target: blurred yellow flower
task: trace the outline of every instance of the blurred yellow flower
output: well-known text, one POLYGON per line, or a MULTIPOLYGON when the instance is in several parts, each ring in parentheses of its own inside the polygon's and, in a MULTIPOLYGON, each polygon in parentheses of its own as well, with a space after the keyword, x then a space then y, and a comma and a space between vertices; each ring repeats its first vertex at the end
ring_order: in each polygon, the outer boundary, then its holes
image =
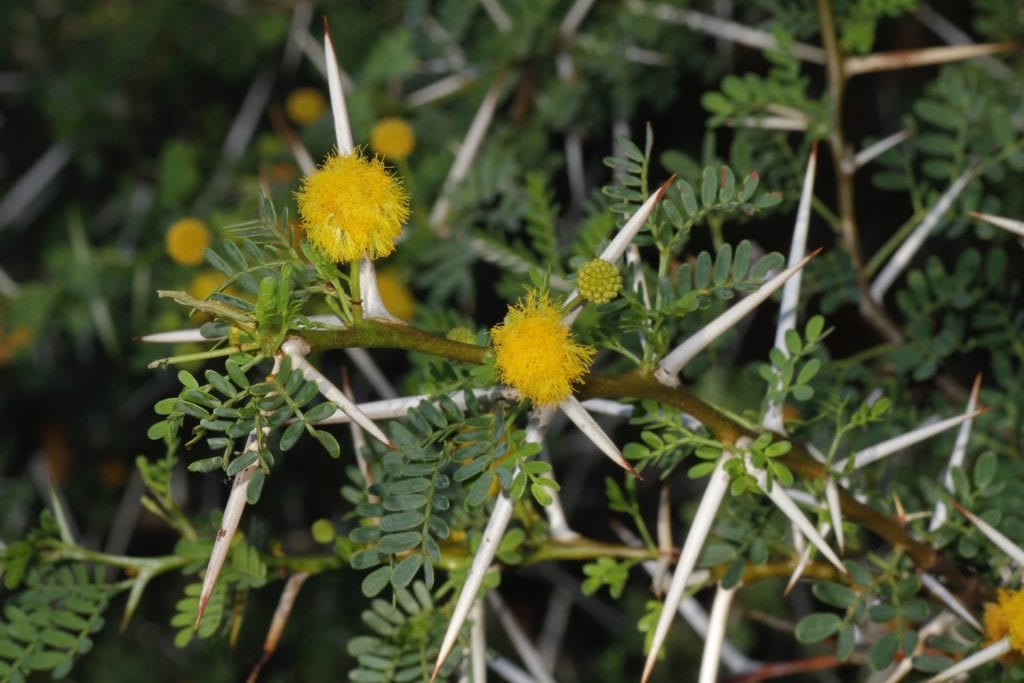
POLYGON ((389 268, 377 273, 378 288, 385 307, 395 316, 400 319, 406 321, 411 321, 415 313, 416 303, 411 291, 395 269, 389 268))
POLYGON ((370 145, 373 151, 377 154, 394 161, 401 161, 408 157, 415 147, 415 135, 410 125, 403 119, 395 117, 381 119, 373 128, 370 135, 370 145))
POLYGON ((298 126, 307 126, 317 121, 323 114, 326 109, 326 99, 319 89, 309 87, 300 87, 290 92, 285 101, 285 109, 287 117, 298 126))
POLYGON ((996 642, 1008 636, 1010 644, 1017 653, 1024 653, 1024 590, 1012 590, 1001 588, 997 591, 997 603, 989 603, 985 604, 984 619, 986 633, 989 642, 996 642))
POLYGON ((192 217, 185 217, 171 225, 165 237, 165 248, 168 255, 174 262, 183 265, 197 265, 203 261, 205 250, 210 245, 210 232, 202 221, 192 217))
POLYGON ((380 158, 366 158, 359 149, 348 155, 331 154, 318 172, 304 178, 302 187, 296 194, 299 213, 309 241, 335 262, 349 262, 366 255, 374 259, 390 254, 409 214, 409 198, 398 180, 391 175, 380 158))
POLYGON ((227 278, 224 274, 217 270, 207 269, 195 275, 190 282, 187 289, 188 294, 197 299, 205 299, 224 283, 227 278))
POLYGON ((557 403, 571 395, 574 385, 580 383, 587 372, 595 351, 592 347, 574 343, 570 332, 562 323, 562 313, 546 294, 534 290, 510 309, 503 323, 492 328, 491 334, 495 349, 496 365, 501 379, 538 405, 557 403))

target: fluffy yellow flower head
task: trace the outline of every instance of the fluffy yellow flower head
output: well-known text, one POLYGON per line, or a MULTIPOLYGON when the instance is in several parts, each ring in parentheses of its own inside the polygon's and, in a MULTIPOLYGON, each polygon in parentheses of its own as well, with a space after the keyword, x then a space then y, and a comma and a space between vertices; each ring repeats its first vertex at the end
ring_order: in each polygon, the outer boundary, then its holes
POLYGON ((408 157, 415 147, 415 135, 409 124, 403 119, 396 117, 389 117, 378 122, 371 131, 370 140, 370 145, 374 152, 382 156, 395 161, 401 161, 408 157))
POLYGON ((322 115, 326 108, 326 101, 324 96, 318 89, 310 87, 301 87, 292 91, 287 97, 285 103, 285 110, 287 115, 296 125, 307 126, 317 121, 322 115))
POLYGON ((172 224, 165 237, 165 249, 170 258, 177 263, 183 265, 197 265, 203 261, 205 250, 210 242, 210 234, 204 223, 196 218, 186 217, 172 224))
POLYGON ((1013 649, 1020 653, 1024 653, 1024 590, 1013 591, 1001 588, 997 592, 998 603, 989 603, 985 605, 984 619, 986 634, 990 642, 995 642, 1007 636, 1013 649))
POLYGON ((304 178, 302 188, 296 195, 298 210, 309 241, 335 262, 350 262, 365 254, 374 259, 390 254, 409 214, 409 198, 397 179, 390 174, 380 158, 366 158, 359 149, 348 155, 331 154, 318 172, 304 178))
POLYGON ((575 343, 568 329, 561 324, 562 313, 546 294, 534 290, 509 309, 503 323, 492 328, 491 334, 495 349, 496 363, 501 379, 538 405, 549 405, 568 397, 586 374, 595 351, 592 347, 575 343))

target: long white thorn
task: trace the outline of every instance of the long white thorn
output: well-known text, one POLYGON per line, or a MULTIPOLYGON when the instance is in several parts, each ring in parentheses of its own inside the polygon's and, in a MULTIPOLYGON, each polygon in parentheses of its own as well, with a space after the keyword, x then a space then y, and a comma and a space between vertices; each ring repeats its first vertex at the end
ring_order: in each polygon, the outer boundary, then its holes
POLYGON ((1010 557, 1019 568, 1024 568, 1024 550, 995 528, 973 513, 954 501, 952 502, 957 508, 970 522, 976 526, 981 533, 1010 557))
POLYGON ((856 470, 875 462, 963 423, 986 411, 974 410, 964 414, 929 424, 923 425, 911 431, 857 452, 848 458, 843 459, 835 463, 833 470, 839 473, 844 473, 851 458, 853 463, 852 469, 856 470))
POLYGON ((833 550, 822 537, 814 526, 786 493, 781 485, 773 484, 768 491, 766 472, 754 467, 748 456, 747 461, 747 469, 757 478, 759 486, 766 491, 769 498, 784 515, 796 526, 809 542, 817 548, 841 573, 846 574, 847 570, 833 550))
POLYGON ((569 396, 557 405, 581 432, 603 453, 616 464, 635 476, 640 476, 625 458, 615 443, 604 431, 574 396, 569 396))
MULTIPOLYGON (((196 620, 194 627, 198 631, 201 620, 227 557, 234 536, 247 503, 247 490, 249 482, 260 465, 259 459, 245 467, 235 475, 229 495, 206 569, 200 593, 196 620)), ((242 454, 258 451, 259 446, 259 433, 254 430, 249 434, 242 454)), ((277 374, 281 360, 279 355, 275 360, 272 373, 277 374)), ((270 430, 264 429, 264 434, 270 430)))
POLYGON ((475 600, 485 575, 488 570, 511 517, 514 504, 506 494, 500 493, 492 510, 480 544, 471 564, 466 581, 462 588, 440 648, 431 679, 435 679, 452 648, 475 600))
POLYGON ((841 553, 844 552, 844 541, 843 522, 838 487, 833 477, 829 476, 826 480, 825 485, 825 493, 827 505, 832 526, 834 527, 837 544, 841 553))
MULTIPOLYGON (((803 547, 800 551, 800 557, 788 581, 783 593, 784 596, 789 594, 803 574, 810 560, 810 556, 812 551, 812 546, 802 543, 803 547)), ((823 538, 830 531, 831 527, 828 522, 823 522, 819 528, 819 533, 823 538)), ((804 538, 797 528, 796 533, 800 539, 804 538)))
MULTIPOLYGON (((942 612, 921 627, 918 631, 917 645, 913 655, 921 654, 925 649, 927 641, 930 637, 944 633, 952 626, 954 619, 953 615, 948 612, 942 612)), ((893 670, 891 674, 883 683, 897 683, 913 670, 914 657, 904 654, 903 658, 893 670)))
POLYGON ((975 218, 1020 236, 1024 237, 1024 221, 1017 220, 974 211, 969 214, 975 218))
MULTIPOLYGON (((668 23, 686 26, 690 29, 754 48, 765 50, 777 50, 781 49, 773 35, 765 31, 754 29, 740 23, 722 19, 699 12, 675 7, 665 3, 650 3, 639 0, 631 0, 626 5, 631 12, 648 14, 668 23)), ((821 48, 803 43, 795 42, 791 47, 793 55, 805 61, 821 64, 825 64, 825 52, 821 48)))
POLYGON ((495 113, 502 87, 502 80, 499 76, 493 83, 485 96, 470 125, 465 138, 459 148, 439 196, 431 210, 428 221, 436 233, 445 237, 450 231, 445 224, 450 209, 448 196, 454 187, 464 179, 482 144, 495 113))
POLYGON ((713 602, 709 625, 702 657, 698 683, 716 683, 729 608, 737 588, 726 589, 719 584, 713 602))
MULTIPOLYGON (((962 467, 966 457, 966 452, 973 424, 973 418, 965 421, 960 426, 949 461, 946 467, 943 478, 943 484, 949 492, 953 492, 953 483, 952 472, 954 468, 962 467)), ((948 508, 941 502, 937 500, 929 526, 929 532, 934 532, 944 523, 948 516, 948 508)), ((979 373, 975 379, 966 409, 968 413, 976 411, 981 385, 981 376, 979 373)))
POLYGON ((723 453, 711 474, 685 541, 656 626, 642 675, 642 683, 647 683, 660 650, 663 646, 674 616, 681 602, 688 578, 694 567, 728 487, 730 477, 725 471, 725 463, 735 455, 723 453))
POLYGON ((206 337, 201 334, 199 329, 184 329, 146 335, 139 338, 140 341, 150 343, 199 343, 213 341, 225 338, 221 337, 210 338, 206 337))
POLYGON ((925 683, 940 683, 954 678, 987 663, 998 659, 1012 650, 1008 636, 989 646, 971 655, 926 681, 925 683))
POLYGON ((970 167, 959 176, 939 199, 921 222, 907 238, 876 277, 870 288, 870 294, 876 301, 881 302, 889 288, 909 264, 928 236, 967 185, 974 177, 976 169, 970 167))
MULTIPOLYGON (((787 263, 792 266, 805 257, 817 160, 817 144, 815 143, 809 156, 806 169, 791 242, 789 257, 787 263)), ((788 357, 788 353, 785 338, 789 331, 795 329, 802 277, 802 272, 798 271, 784 284, 775 338, 775 347, 788 357)), ((773 402, 768 407, 762 421, 763 427, 784 433, 783 408, 782 404, 773 402)), ((773 369, 778 378, 778 368, 773 369)))
POLYGON ((329 95, 334 123, 338 153, 342 155, 347 155, 352 153, 354 149, 353 139, 342 85, 341 70, 339 66, 328 26, 325 18, 324 29, 324 50, 328 81, 329 95))
POLYGON ((359 261, 359 276, 360 292, 364 317, 368 319, 382 321, 394 324, 405 325, 404 321, 400 320, 389 312, 384 303, 380 292, 373 260, 364 254, 359 261))
POLYGON ((678 386, 679 382, 677 375, 685 365, 714 341, 770 297, 776 291, 784 285, 786 281, 803 268, 821 249, 813 252, 766 282, 758 289, 730 308, 674 349, 659 362, 654 374, 659 381, 668 386, 678 386))
POLYGON ((881 155, 910 138, 910 133, 906 130, 901 130, 882 139, 864 148, 853 157, 852 162, 854 171, 862 167, 881 155))
POLYGON ((959 600, 940 582, 934 577, 926 572, 921 572, 920 577, 923 586, 937 598, 952 612, 969 624, 979 632, 984 633, 984 628, 959 600))
POLYGON ((497 615, 502 626, 527 670, 538 683, 555 683, 553 676, 547 669, 539 652, 530 640, 514 616, 507 607, 496 591, 489 591, 486 596, 488 603, 497 615))
POLYGON ((501 33, 507 33, 512 30, 513 26, 510 18, 497 0, 479 0, 486 12, 497 27, 501 33))
POLYGON ((472 683, 486 683, 487 658, 486 645, 485 611, 483 601, 479 599, 474 602, 471 612, 472 623, 470 637, 470 664, 472 679, 472 683))
MULTIPOLYGON (((393 419, 405 416, 411 408, 418 406, 421 402, 432 397, 427 394, 423 394, 358 404, 357 408, 372 420, 393 419)), ((519 394, 513 390, 503 387, 494 387, 483 389, 476 389, 471 393, 479 399, 488 402, 500 399, 513 400, 519 398, 519 394)), ((339 409, 332 415, 316 423, 317 425, 330 424, 344 424, 352 421, 351 417, 339 409)), ((461 391, 449 394, 449 398, 460 408, 466 409, 465 395, 461 391)))
POLYGON ((344 412, 358 425, 376 439, 390 448, 394 447, 387 435, 336 386, 306 360, 304 356, 309 353, 309 347, 304 341, 292 338, 288 340, 281 345, 281 350, 291 357, 293 367, 301 372, 307 381, 313 382, 323 396, 334 403, 338 408, 344 412))
MULTIPOLYGON (((432 682, 450 653, 453 646, 482 585, 483 581, 510 520, 513 510, 513 501, 502 491, 499 494, 485 529, 478 549, 471 563, 465 582, 462 587, 441 645, 431 677, 432 682)), ((526 442, 540 443, 543 437, 544 431, 556 411, 553 406, 532 410, 526 436, 526 442)))

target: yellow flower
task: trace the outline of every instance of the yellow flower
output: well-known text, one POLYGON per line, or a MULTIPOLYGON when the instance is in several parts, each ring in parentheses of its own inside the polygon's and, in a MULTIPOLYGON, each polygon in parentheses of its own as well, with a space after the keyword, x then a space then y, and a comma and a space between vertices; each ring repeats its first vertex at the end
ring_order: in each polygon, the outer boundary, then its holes
POLYGON ((365 254, 374 259, 390 254, 409 214, 409 198, 397 179, 391 175, 380 158, 366 158, 359 149, 344 157, 336 154, 329 156, 319 171, 303 180, 302 188, 296 195, 299 212, 308 240, 335 262, 353 261, 365 254))
POLYGON ((183 265, 197 265, 203 261, 205 250, 210 242, 210 235, 209 231, 203 222, 193 217, 186 217, 172 224, 166 235, 165 242, 165 249, 170 258, 177 263, 183 265))
POLYGON ((1001 588, 997 592, 998 603, 986 603, 984 617, 986 634, 990 642, 995 642, 1007 636, 1013 649, 1020 653, 1024 653, 1024 590, 1015 591, 1001 588))
POLYGON ((569 331, 561 322, 562 313, 546 294, 534 290, 510 309, 503 323, 492 328, 491 333, 495 349, 496 365, 502 380, 539 405, 553 404, 567 397, 586 374, 595 351, 592 347, 575 343, 569 331))
POLYGON ((416 140, 413 130, 405 120, 397 117, 389 117, 378 122, 371 131, 370 140, 370 145, 374 152, 382 156, 395 161, 401 161, 408 157, 414 149, 416 140))
POLYGON ((187 290, 189 294, 195 298, 204 300, 221 286, 228 277, 219 271, 213 270, 205 270, 195 275, 189 284, 187 290))
POLYGON ((326 108, 326 99, 318 89, 310 87, 301 87, 292 91, 287 97, 285 103, 285 110, 289 119, 299 126, 307 126, 317 121, 322 115, 326 108))
POLYGON ((377 275, 378 286, 383 303, 388 311, 401 320, 410 321, 415 314, 416 304, 414 297, 406 284, 394 269, 390 268, 380 271, 377 275))

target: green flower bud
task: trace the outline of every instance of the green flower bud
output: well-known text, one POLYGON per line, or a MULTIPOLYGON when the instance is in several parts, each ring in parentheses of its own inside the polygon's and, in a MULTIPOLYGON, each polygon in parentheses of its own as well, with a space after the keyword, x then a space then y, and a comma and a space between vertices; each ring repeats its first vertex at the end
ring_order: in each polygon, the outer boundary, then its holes
POLYGON ((577 284, 580 295, 586 301, 599 304, 608 302, 616 297, 622 286, 622 279, 617 267, 613 263, 600 259, 592 259, 584 264, 577 272, 577 284))

